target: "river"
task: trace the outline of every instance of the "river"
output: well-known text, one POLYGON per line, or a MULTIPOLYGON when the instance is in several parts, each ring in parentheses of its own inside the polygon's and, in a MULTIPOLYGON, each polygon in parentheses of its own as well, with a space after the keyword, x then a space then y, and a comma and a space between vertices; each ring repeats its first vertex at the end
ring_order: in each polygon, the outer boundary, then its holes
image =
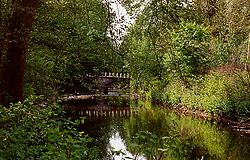
POLYGON ((100 159, 107 160, 123 160, 132 159, 141 160, 168 159, 185 160, 183 159, 192 160, 250 160, 250 135, 243 135, 231 130, 230 126, 220 125, 215 122, 194 118, 190 116, 182 116, 170 110, 148 102, 132 100, 115 99, 92 105, 76 106, 75 116, 86 116, 85 124, 78 128, 94 138, 94 140, 92 145, 97 147, 101 152, 100 155, 101 155, 100 159))

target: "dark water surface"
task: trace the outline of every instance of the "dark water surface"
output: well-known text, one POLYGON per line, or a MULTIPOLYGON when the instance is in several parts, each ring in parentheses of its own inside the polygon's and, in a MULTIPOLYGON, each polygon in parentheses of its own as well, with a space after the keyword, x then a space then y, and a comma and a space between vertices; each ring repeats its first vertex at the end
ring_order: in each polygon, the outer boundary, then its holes
POLYGON ((127 104, 120 100, 116 101, 112 100, 112 102, 103 103, 93 106, 77 106, 75 114, 80 114, 87 117, 84 125, 79 128, 95 139, 93 145, 98 147, 101 151, 101 155, 100 159, 108 160, 111 159, 119 160, 124 159, 146 159, 151 160, 155 159, 198 160, 250 160, 250 137, 246 135, 241 135, 236 132, 231 131, 228 127, 217 125, 216 123, 185 116, 181 116, 171 111, 152 104, 148 102, 136 101, 131 101, 127 104))

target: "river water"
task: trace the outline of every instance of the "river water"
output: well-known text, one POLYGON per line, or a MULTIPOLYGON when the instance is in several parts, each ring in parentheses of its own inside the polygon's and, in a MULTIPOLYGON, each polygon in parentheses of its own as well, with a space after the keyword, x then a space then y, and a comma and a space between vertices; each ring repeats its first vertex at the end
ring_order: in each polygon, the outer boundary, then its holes
POLYGON ((107 160, 121 160, 125 159, 148 160, 160 159, 193 160, 250 160, 250 139, 249 135, 242 135, 231 130, 229 126, 225 126, 219 125, 215 122, 208 121, 187 116, 181 116, 168 109, 155 105, 153 105, 149 102, 116 100, 112 99, 111 101, 105 101, 105 103, 98 103, 97 105, 81 106, 77 106, 76 114, 87 117, 84 124, 79 129, 84 131, 92 137, 94 138, 93 145, 97 147, 101 152, 101 156, 100 159, 107 160))

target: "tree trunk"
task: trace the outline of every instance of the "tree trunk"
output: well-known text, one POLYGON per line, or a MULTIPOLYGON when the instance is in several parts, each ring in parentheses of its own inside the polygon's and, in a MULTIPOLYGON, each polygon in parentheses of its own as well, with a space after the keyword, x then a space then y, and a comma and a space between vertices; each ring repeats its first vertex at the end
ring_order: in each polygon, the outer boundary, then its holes
POLYGON ((24 77, 25 63, 28 44, 32 27, 35 15, 35 12, 38 6, 38 0, 13 0, 12 11, 9 19, 4 30, 6 31, 3 42, 5 43, 1 44, 1 48, 0 71, 0 104, 7 104, 11 102, 15 102, 22 101, 23 99, 24 77))

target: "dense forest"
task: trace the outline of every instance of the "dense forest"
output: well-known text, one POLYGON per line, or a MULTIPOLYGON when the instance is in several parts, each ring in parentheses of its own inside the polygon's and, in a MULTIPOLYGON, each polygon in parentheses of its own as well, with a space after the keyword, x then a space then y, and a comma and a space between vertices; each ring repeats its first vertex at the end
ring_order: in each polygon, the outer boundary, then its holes
POLYGON ((142 15, 139 16, 135 24, 131 27, 128 35, 124 41, 122 48, 126 53, 127 59, 126 63, 130 66, 130 71, 134 80, 133 87, 136 92, 149 98, 157 99, 171 104, 182 105, 215 113, 235 116, 236 114, 249 116, 249 50, 249 28, 250 24, 249 17, 249 1, 198 1, 169 1, 168 2, 154 1, 150 2, 145 8, 142 15))
POLYGON ((172 106, 180 106, 189 110, 198 110, 213 116, 247 120, 250 116, 250 0, 244 0, 122 0, 121 3, 128 12, 127 16, 134 17, 134 22, 117 30, 115 26, 116 14, 112 8, 113 1, 91 0, 0 0, 0 140, 0 159, 73 159, 99 159, 98 149, 89 145, 93 139, 73 128, 84 122, 84 118, 76 120, 69 120, 58 100, 61 95, 70 94, 90 94, 91 90, 96 87, 96 82, 87 75, 100 75, 105 72, 120 73, 127 73, 131 74, 130 87, 130 93, 142 99, 149 101, 155 101, 172 106), (125 32, 124 37, 117 36, 116 32, 125 32))

